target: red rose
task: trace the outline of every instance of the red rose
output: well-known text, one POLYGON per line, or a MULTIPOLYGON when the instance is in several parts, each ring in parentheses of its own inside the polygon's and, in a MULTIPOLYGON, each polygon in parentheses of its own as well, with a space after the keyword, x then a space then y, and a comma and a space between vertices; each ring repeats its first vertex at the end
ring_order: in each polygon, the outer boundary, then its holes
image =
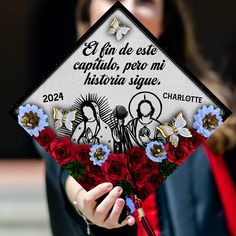
POLYGON ((166 151, 167 153, 167 157, 168 161, 174 163, 178 165, 181 165, 189 156, 194 150, 192 145, 190 141, 191 140, 185 139, 180 139, 178 145, 178 147, 173 147, 175 146, 170 143, 167 143, 165 146, 166 151))
POLYGON ((81 163, 85 165, 92 164, 92 162, 91 162, 89 153, 90 151, 90 146, 88 146, 84 144, 80 144, 78 147, 78 159, 81 163))
POLYGON ((43 129, 39 134, 39 136, 37 137, 34 136, 34 139, 47 151, 49 150, 49 146, 52 141, 53 140, 57 139, 57 135, 54 133, 52 129, 48 127, 48 128, 43 129))
POLYGON ((93 173, 95 175, 103 175, 103 173, 101 167, 102 166, 97 165, 93 165, 93 164, 91 161, 92 165, 87 165, 86 168, 87 173, 93 173))
POLYGON ((82 177, 77 179, 77 182, 80 183, 81 186, 87 191, 88 191, 92 189, 97 186, 97 184, 94 180, 94 176, 90 174, 84 174, 82 177))
POLYGON ((132 174, 133 180, 136 186, 136 187, 141 188, 148 182, 148 176, 142 173, 141 167, 140 169, 138 169, 134 170, 132 174))
POLYGON ((206 138, 202 135, 195 131, 196 130, 191 129, 190 132, 191 130, 192 138, 191 136, 190 140, 194 149, 196 149, 202 144, 205 142, 206 138))
POLYGON ((146 175, 148 175, 152 174, 153 171, 157 170, 158 166, 158 163, 157 162, 153 162, 153 161, 146 157, 141 166, 141 172, 146 175))
POLYGON ((101 184, 105 182, 106 182, 106 180, 104 176, 102 175, 98 175, 90 174, 89 177, 90 175, 90 179, 91 177, 96 185, 101 184))
POLYGON ((151 175, 149 176, 148 181, 155 189, 159 187, 164 181, 164 179, 160 174, 159 176, 158 169, 154 170, 156 171, 152 171, 151 175))
POLYGON ((144 187, 138 189, 138 196, 142 201, 146 199, 149 195, 155 191, 155 188, 151 185, 153 184, 147 183, 146 182, 145 186, 142 186, 144 187))
POLYGON ((106 182, 105 176, 104 175, 102 171, 100 166, 96 165, 95 165, 91 164, 93 165, 88 165, 86 166, 86 170, 89 175, 94 181, 96 185, 100 184, 104 182, 106 182))
POLYGON ((137 168, 139 168, 146 159, 146 156, 145 151, 138 147, 133 147, 132 149, 128 150, 127 154, 129 159, 129 165, 131 170, 137 168))
POLYGON ((105 176, 106 180, 106 181, 111 182, 116 185, 121 180, 131 178, 127 175, 129 175, 127 167, 127 160, 125 156, 125 154, 117 154, 111 153, 105 163, 103 163, 102 168, 102 170, 105 176))
POLYGON ((71 162, 72 161, 77 160, 78 147, 76 144, 72 144, 70 139, 69 137, 65 137, 59 140, 53 140, 50 144, 50 153, 53 158, 61 165, 63 166, 71 162))
POLYGON ((134 170, 133 173, 134 182, 135 184, 139 189, 145 187, 149 182, 153 187, 158 186, 159 186, 162 179, 162 177, 160 177, 158 173, 158 169, 157 165, 154 165, 157 163, 155 163, 150 160, 150 162, 149 161, 143 164, 141 168, 137 169, 134 170), (151 161, 153 163, 150 163, 151 161))

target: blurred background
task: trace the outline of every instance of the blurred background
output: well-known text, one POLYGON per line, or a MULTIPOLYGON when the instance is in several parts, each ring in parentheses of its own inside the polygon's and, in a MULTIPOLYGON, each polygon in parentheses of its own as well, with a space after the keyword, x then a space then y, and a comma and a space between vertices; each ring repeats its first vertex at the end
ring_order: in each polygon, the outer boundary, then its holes
MULTIPOLYGON (((60 61, 71 47, 77 36, 65 32, 71 32, 75 15, 71 10, 76 3, 75 0, 67 1, 41 0, 5 1, 0 1, 1 51, 0 63, 1 67, 1 114, 0 118, 2 133, 0 145, 0 235, 7 236, 16 235, 50 235, 48 215, 44 182, 44 164, 34 149, 31 139, 19 125, 11 117, 6 111, 27 91, 37 83, 42 77, 50 72, 53 64, 60 61), (39 47, 45 44, 44 51, 39 47)), ((236 1, 232 0, 223 1, 217 0, 185 0, 191 12, 195 28, 195 32, 203 55, 211 64, 214 70, 219 73, 224 80, 233 81, 236 74, 236 36, 235 17, 236 1)))

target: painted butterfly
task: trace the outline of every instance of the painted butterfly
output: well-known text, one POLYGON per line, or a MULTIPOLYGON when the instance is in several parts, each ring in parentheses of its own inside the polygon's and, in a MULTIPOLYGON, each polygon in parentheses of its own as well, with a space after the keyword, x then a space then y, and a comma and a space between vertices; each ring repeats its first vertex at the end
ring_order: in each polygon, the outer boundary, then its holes
POLYGON ((53 109, 53 117, 55 121, 55 129, 57 130, 63 126, 63 123, 67 129, 71 131, 72 131, 73 127, 73 125, 72 121, 74 121, 77 110, 67 111, 63 111, 62 109, 54 108, 53 109))
POLYGON ((162 134, 165 138, 169 138, 170 142, 176 147, 178 146, 179 139, 179 135, 187 138, 192 137, 192 135, 188 128, 185 127, 187 123, 185 119, 183 117, 182 113, 179 113, 172 123, 173 124, 169 124, 159 125, 157 128, 162 134))
POLYGON ((130 29, 130 28, 124 25, 116 18, 114 18, 113 22, 112 20, 111 26, 108 32, 110 34, 116 34, 116 37, 119 42, 123 37, 123 36, 127 34, 130 29))

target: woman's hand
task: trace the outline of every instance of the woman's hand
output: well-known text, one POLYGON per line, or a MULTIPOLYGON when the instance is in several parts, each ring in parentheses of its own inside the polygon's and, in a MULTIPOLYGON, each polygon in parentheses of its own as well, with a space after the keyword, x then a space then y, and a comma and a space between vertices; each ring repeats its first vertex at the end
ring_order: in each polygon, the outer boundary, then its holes
POLYGON ((122 187, 116 187, 114 189, 111 183, 103 183, 97 186, 88 192, 71 177, 68 177, 66 184, 66 192, 71 202, 76 201, 78 209, 83 213, 85 217, 95 224, 101 227, 108 228, 106 229, 118 228, 122 227, 126 225, 132 226, 135 222, 134 216, 128 216, 120 225, 118 222, 120 215, 125 204, 125 201, 121 198, 119 198, 122 193, 122 187), (108 194, 103 201, 98 204, 97 200, 102 196, 108 193, 108 194))

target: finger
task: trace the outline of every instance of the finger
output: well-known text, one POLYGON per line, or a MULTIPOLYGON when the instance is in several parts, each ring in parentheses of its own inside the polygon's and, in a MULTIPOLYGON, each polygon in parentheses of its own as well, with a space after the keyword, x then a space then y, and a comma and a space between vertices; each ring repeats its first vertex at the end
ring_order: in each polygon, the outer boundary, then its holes
POLYGON ((123 208, 125 204, 125 201, 123 199, 119 198, 118 198, 115 203, 111 212, 109 216, 104 223, 106 224, 104 225, 107 225, 111 227, 113 224, 113 227, 119 227, 124 225, 127 224, 127 220, 125 223, 123 220, 122 224, 123 223, 122 225, 118 223, 119 218, 123 208))
POLYGON ((129 217, 128 215, 127 219, 126 217, 127 223, 129 226, 133 226, 135 223, 135 218, 134 217, 130 215, 129 217))
POLYGON ((91 190, 87 192, 85 200, 88 203, 92 203, 105 194, 110 191, 113 187, 114 186, 110 183, 106 182, 107 183, 103 183, 98 185, 94 188, 91 190))
POLYGON ((133 216, 129 215, 121 224, 118 224, 114 226, 113 224, 110 225, 109 223, 106 227, 111 229, 114 228, 120 228, 126 225, 133 226, 135 223, 135 218, 133 216))
POLYGON ((132 215, 128 215, 130 216, 127 216, 125 220, 120 224, 121 226, 122 228, 123 226, 128 224, 129 226, 133 226, 135 223, 135 219, 132 215))
POLYGON ((95 210, 94 215, 94 216, 99 218, 100 219, 104 221, 106 218, 108 214, 108 213, 112 207, 115 203, 117 199, 122 193, 122 188, 118 186, 111 190, 110 192, 103 201, 99 204, 95 210))

